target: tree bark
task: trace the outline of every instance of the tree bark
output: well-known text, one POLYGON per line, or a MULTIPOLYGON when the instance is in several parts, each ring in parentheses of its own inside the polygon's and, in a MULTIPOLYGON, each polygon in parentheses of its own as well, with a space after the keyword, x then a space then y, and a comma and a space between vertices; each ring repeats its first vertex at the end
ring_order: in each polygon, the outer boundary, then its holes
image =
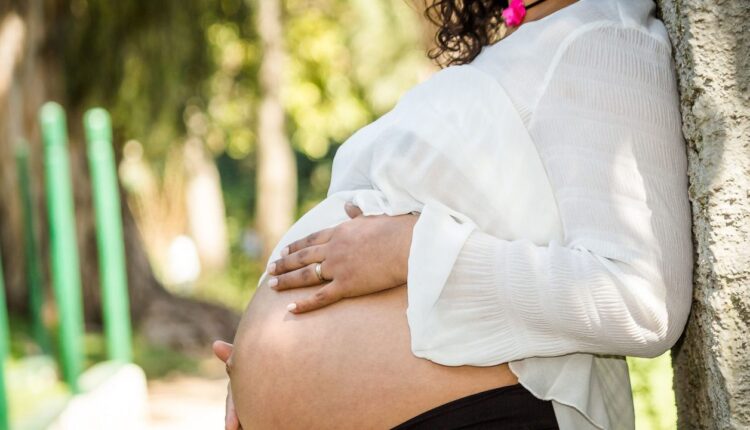
POLYGON ((750 424, 750 343, 747 336, 750 331, 750 1, 658 0, 659 8, 672 42, 679 80, 680 98, 689 163, 690 197, 692 202, 694 243, 696 255, 693 302, 685 333, 672 350, 679 429, 748 429, 750 424))
POLYGON ((284 59, 281 9, 281 0, 257 0, 257 26, 263 46, 263 58, 259 73, 262 95, 258 124, 257 198, 256 223, 262 242, 262 262, 267 261, 274 247, 294 220, 297 197, 297 174, 294 154, 285 133, 284 111, 280 98, 284 59))

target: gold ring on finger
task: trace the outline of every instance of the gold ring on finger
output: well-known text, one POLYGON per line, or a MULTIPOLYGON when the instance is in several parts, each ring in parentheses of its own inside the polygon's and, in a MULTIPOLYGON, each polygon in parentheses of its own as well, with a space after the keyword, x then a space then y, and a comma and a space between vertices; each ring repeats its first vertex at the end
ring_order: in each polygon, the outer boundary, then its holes
POLYGON ((322 274, 322 262, 318 262, 315 266, 315 272, 318 278, 321 282, 326 282, 330 280, 324 278, 322 274))

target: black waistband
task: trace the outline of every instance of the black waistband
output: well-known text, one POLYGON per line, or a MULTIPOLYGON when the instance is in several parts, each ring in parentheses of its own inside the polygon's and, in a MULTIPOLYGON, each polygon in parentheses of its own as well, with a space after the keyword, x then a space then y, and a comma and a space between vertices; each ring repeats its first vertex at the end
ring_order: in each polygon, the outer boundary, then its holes
POLYGON ((392 430, 446 430, 469 429, 473 430, 488 429, 503 430, 507 429, 520 430, 557 430, 558 427, 551 401, 538 399, 519 383, 513 385, 501 387, 477 393, 454 400, 427 411, 393 428, 392 430))

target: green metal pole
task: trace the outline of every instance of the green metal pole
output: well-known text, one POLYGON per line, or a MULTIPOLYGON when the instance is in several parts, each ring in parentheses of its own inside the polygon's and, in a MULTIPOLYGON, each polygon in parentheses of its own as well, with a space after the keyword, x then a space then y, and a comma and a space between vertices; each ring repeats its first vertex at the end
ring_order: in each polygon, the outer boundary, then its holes
POLYGON ((60 351, 64 379, 74 393, 79 392, 78 378, 83 368, 83 341, 84 327, 78 254, 77 250, 72 191, 68 152, 67 133, 64 110, 58 103, 48 102, 41 108, 40 119, 45 152, 46 188, 51 240, 51 255, 53 287, 60 320, 60 351))
POLYGON ((21 140, 16 149, 16 156, 18 177, 22 202, 22 217, 24 221, 24 245, 27 280, 29 288, 29 306, 32 323, 32 334, 37 344, 44 353, 51 352, 49 337, 43 322, 42 309, 44 298, 41 271, 41 266, 38 248, 37 235, 38 230, 35 219, 35 213, 31 189, 31 179, 29 163, 29 148, 28 143, 21 140))
POLYGON ((9 328, 7 310, 5 295, 4 277, 2 267, 2 258, 0 254, 0 430, 9 430, 9 412, 6 392, 7 388, 5 384, 5 365, 6 361, 9 356, 9 328))
POLYGON ((103 313, 108 354, 110 359, 126 362, 132 361, 130 316, 121 213, 120 199, 112 140, 111 120, 106 110, 99 108, 88 110, 84 116, 84 123, 87 139, 87 149, 91 174, 97 230, 97 236, 103 304, 103 313))

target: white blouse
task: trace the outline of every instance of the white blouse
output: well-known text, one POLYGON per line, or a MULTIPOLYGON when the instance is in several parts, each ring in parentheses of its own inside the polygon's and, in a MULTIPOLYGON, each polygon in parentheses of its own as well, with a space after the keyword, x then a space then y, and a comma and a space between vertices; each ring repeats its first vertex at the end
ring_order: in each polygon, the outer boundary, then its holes
POLYGON ((408 263, 408 319, 413 354, 441 364, 487 366, 507 362, 521 384, 539 398, 552 401, 560 429, 634 429, 634 411, 625 356, 656 357, 669 349, 682 333, 691 304, 693 262, 686 157, 671 47, 663 23, 654 17, 653 0, 581 0, 546 17, 524 24, 503 40, 484 49, 471 64, 445 68, 406 93, 392 110, 351 136, 336 152, 328 197, 294 224, 274 250, 268 262, 279 258, 281 248, 295 239, 346 220, 342 202, 352 199, 367 215, 421 212, 414 228, 408 263))

